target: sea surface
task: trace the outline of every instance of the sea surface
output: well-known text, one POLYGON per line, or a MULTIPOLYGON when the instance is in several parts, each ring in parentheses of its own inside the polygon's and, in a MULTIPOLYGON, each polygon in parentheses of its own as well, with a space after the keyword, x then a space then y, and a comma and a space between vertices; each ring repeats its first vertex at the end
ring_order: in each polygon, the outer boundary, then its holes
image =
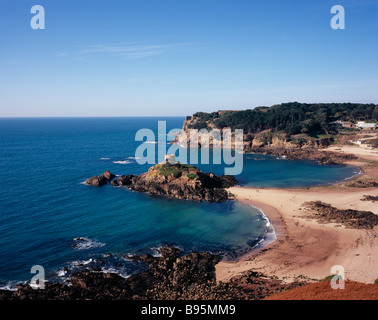
MULTIPOLYGON (((241 203, 233 202, 214 204, 159 198, 107 185, 99 188, 86 186, 83 182, 88 178, 108 170, 115 174, 139 174, 148 170, 150 165, 139 165, 135 158, 135 151, 141 142, 135 141, 135 133, 142 128, 152 129, 157 134, 158 121, 167 121, 167 130, 182 128, 183 117, 163 118, 58 118, 0 119, 0 173, 1 181, 0 204, 0 287, 14 288, 15 283, 29 281, 33 275, 29 271, 34 264, 44 266, 47 281, 63 280, 73 272, 84 267, 99 267, 108 272, 116 271, 126 277, 146 267, 132 262, 128 258, 132 254, 145 253, 157 254, 156 248, 166 245, 173 245, 181 248, 184 252, 208 250, 227 259, 232 259, 246 252, 263 240, 267 227, 267 221, 261 211, 241 203)), ((261 187, 304 187, 339 182, 358 174, 358 168, 339 165, 321 166, 311 161, 289 161, 269 156, 254 154, 245 154, 243 174, 236 177, 242 185, 261 187)), ((224 165, 197 165, 203 171, 224 174, 224 165)))

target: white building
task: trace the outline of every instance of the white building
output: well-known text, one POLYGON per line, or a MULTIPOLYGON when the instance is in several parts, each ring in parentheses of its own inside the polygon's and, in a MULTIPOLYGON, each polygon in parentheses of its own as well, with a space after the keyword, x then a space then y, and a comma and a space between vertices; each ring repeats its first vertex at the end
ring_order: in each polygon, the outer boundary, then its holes
POLYGON ((175 154, 169 154, 165 155, 165 158, 164 163, 176 164, 177 162, 175 156, 175 154))
POLYGON ((358 122, 356 126, 360 128, 367 129, 374 129, 378 126, 377 125, 376 123, 372 123, 358 122))

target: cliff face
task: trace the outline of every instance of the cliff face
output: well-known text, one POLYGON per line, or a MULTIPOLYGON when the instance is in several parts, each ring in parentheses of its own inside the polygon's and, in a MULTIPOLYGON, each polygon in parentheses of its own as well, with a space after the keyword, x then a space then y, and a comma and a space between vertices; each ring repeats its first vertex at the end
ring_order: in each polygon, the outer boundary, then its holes
MULTIPOLYGON (((249 150, 253 150, 264 147, 279 148, 323 148, 327 147, 333 143, 333 138, 316 139, 299 135, 292 136, 278 132, 272 134, 270 130, 265 132, 262 132, 253 136, 249 146, 251 146, 249 150)), ((248 151, 248 148, 245 150, 248 151)))
POLYGON ((114 180, 108 179, 102 184, 97 183, 99 178, 105 175, 109 176, 108 173, 90 178, 85 182, 89 185, 100 186, 108 182, 116 186, 126 186, 131 190, 172 198, 199 201, 216 202, 220 202, 232 199, 232 195, 228 193, 225 189, 237 184, 237 180, 232 176, 216 176, 210 173, 204 173, 193 166, 178 163, 176 164, 165 163, 153 166, 147 172, 137 176, 132 175, 122 176, 114 180))
MULTIPOLYGON (((187 117, 183 124, 183 127, 181 133, 175 137, 171 144, 178 144, 184 147, 190 147, 192 142, 192 147, 207 147, 212 148, 215 146, 219 147, 223 147, 224 143, 224 130, 216 127, 213 122, 209 121, 203 121, 197 116, 194 115, 190 117, 187 117), (212 130, 219 130, 220 134, 220 138, 212 133, 212 130), (197 133, 193 130, 203 131, 201 133, 197 133), (196 139, 198 142, 197 146, 194 144, 196 139)), ((248 136, 248 134, 243 134, 243 148, 244 150, 250 147, 251 141, 248 136)), ((231 148, 235 148, 235 132, 231 132, 231 148)), ((219 111, 219 114, 232 111, 219 111)), ((223 128, 226 129, 231 129, 229 128, 223 128)))

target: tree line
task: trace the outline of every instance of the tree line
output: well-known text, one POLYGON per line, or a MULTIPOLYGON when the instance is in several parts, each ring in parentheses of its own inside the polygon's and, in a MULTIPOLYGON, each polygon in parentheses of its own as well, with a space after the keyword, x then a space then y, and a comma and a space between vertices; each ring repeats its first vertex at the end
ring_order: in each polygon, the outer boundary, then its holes
POLYGON ((308 104, 295 102, 291 102, 269 107, 259 107, 242 111, 231 111, 207 113, 203 112, 197 112, 192 117, 194 121, 189 127, 195 129, 201 129, 211 127, 222 129, 229 126, 232 130, 239 129, 243 129, 245 133, 257 133, 269 129, 274 132, 281 131, 291 135, 303 133, 312 136, 320 134, 328 134, 337 132, 337 126, 334 122, 338 120, 354 122, 359 121, 378 122, 378 105, 370 104, 340 103, 316 104, 308 104))

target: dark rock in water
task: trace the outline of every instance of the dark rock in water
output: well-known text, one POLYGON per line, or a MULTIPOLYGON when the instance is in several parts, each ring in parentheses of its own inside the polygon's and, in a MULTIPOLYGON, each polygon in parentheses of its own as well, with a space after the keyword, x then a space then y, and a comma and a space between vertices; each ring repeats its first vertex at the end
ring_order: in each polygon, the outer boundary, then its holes
POLYGON ((153 264, 151 263, 155 262, 155 258, 150 254, 145 254, 147 255, 140 255, 127 256, 127 258, 134 262, 142 262, 148 265, 153 264))
POLYGON ((98 186, 106 185, 107 181, 104 176, 100 175, 102 176, 94 176, 85 181, 87 185, 98 186))
POLYGON ((89 240, 87 239, 82 237, 78 237, 73 239, 75 241, 79 241, 84 242, 89 240))
POLYGON ((107 171, 103 173, 103 177, 107 180, 109 181, 110 180, 114 179, 115 175, 111 173, 108 171, 107 171))
POLYGON ((81 247, 83 244, 84 243, 88 241, 89 239, 81 237, 73 238, 74 242, 71 246, 71 247, 76 249, 81 247))
POLYGON ((88 185, 97 186, 102 186, 114 179, 115 175, 110 173, 111 172, 107 171, 102 174, 103 175, 98 176, 94 176, 88 179, 87 179, 85 183, 88 185))
POLYGON ((95 267, 91 269, 93 270, 91 271, 100 272, 103 270, 99 267, 95 267))
POLYGON ((123 175, 118 178, 117 178, 112 181, 111 182, 112 185, 119 186, 127 186, 131 184, 132 183, 132 179, 136 176, 132 175, 123 175))

